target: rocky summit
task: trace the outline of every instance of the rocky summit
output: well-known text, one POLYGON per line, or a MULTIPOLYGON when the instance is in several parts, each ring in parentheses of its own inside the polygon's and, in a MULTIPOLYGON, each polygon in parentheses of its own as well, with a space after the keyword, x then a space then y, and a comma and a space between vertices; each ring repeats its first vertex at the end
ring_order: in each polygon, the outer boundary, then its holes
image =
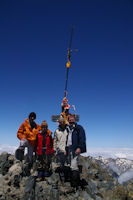
MULTIPOLYGON (((32 168, 29 170, 25 161, 21 162, 16 160, 15 156, 10 154, 4 151, 0 156, 0 200, 103 200, 133 200, 133 179, 119 183, 121 182, 117 180, 120 178, 118 174, 109 169, 110 167, 105 166, 101 159, 95 159, 91 157, 86 157, 80 156, 79 162, 80 176, 81 181, 77 190, 71 187, 70 179, 63 181, 59 175, 59 173, 56 169, 56 164, 55 159, 53 156, 52 165, 52 171, 51 176, 46 178, 43 181, 37 182, 36 162, 34 161, 32 168)), ((119 175, 122 176, 122 174, 119 175)))

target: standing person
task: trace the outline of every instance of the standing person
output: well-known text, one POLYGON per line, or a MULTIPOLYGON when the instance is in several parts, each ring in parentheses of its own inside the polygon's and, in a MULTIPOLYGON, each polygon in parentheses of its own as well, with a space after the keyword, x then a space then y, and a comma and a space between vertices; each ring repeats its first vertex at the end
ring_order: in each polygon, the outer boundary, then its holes
POLYGON ((68 132, 66 144, 67 157, 67 161, 70 166, 71 170, 71 183, 72 187, 73 187, 77 188, 79 184, 80 180, 80 175, 78 165, 78 160, 80 153, 82 153, 86 152, 86 139, 85 132, 82 126, 77 124, 74 115, 72 115, 68 117, 69 125, 67 128, 68 132))
POLYGON ((37 143, 37 148, 36 150, 38 162, 38 178, 35 180, 39 181, 43 180, 46 177, 50 176, 50 166, 52 157, 53 149, 53 145, 52 132, 48 129, 48 125, 46 121, 44 120, 41 124, 41 130, 38 134, 37 143))
POLYGON ((59 125, 55 132, 54 137, 54 148, 55 156, 57 157, 57 161, 59 165, 60 172, 60 176, 64 176, 64 166, 66 159, 66 144, 67 132, 65 120, 63 117, 60 117, 58 123, 59 121, 59 125))
POLYGON ((40 130, 40 126, 35 122, 36 117, 36 113, 34 112, 32 112, 28 115, 30 116, 26 119, 25 120, 21 125, 18 130, 17 135, 17 136, 20 140, 20 145, 18 149, 17 148, 15 155, 16 153, 16 158, 22 161, 23 159, 25 147, 27 147, 28 150, 27 155, 27 163, 30 165, 32 165, 32 162, 33 152, 36 145, 36 141, 38 132, 40 130))

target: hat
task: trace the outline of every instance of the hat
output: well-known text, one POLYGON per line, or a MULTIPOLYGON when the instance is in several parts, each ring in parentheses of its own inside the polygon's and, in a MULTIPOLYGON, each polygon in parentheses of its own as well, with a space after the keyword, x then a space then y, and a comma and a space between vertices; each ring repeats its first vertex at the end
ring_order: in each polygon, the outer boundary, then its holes
POLYGON ((36 113, 35 112, 31 112, 29 115, 29 118, 33 118, 36 119, 36 113))
POLYGON ((48 123, 44 120, 43 122, 42 120, 41 127, 43 126, 44 128, 44 126, 47 127, 48 127, 48 123))

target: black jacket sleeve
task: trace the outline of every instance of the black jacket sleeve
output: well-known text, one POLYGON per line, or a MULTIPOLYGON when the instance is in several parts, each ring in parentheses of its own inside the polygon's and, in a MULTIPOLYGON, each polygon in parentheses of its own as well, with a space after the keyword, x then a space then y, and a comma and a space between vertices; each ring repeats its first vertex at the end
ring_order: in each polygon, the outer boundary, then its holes
POLYGON ((82 126, 81 125, 77 125, 76 130, 77 128, 78 136, 78 148, 82 149, 81 150, 81 154, 82 153, 86 152, 86 137, 85 132, 82 126))

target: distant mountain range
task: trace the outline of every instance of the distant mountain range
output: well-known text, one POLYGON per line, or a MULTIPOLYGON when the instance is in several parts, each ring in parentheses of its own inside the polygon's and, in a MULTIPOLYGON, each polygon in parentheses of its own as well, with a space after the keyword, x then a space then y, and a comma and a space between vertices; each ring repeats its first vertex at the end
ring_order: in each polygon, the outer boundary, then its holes
POLYGON ((95 160, 99 161, 99 165, 100 164, 102 168, 107 169, 111 172, 113 176, 117 178, 119 183, 121 184, 128 181, 129 180, 133 179, 133 160, 129 160, 125 158, 119 158, 115 159, 109 158, 104 158, 100 156, 94 159, 95 160))

